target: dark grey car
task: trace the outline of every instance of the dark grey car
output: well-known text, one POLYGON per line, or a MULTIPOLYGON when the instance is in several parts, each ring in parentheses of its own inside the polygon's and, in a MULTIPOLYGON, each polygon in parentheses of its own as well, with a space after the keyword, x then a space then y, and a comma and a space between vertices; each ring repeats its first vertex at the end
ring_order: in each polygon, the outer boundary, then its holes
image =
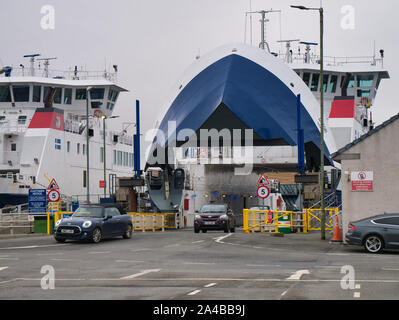
POLYGON ((389 249, 399 249, 399 214, 385 214, 376 216, 349 223, 348 230, 345 236, 346 242, 351 245, 361 245, 370 253, 380 253, 384 248, 389 249))

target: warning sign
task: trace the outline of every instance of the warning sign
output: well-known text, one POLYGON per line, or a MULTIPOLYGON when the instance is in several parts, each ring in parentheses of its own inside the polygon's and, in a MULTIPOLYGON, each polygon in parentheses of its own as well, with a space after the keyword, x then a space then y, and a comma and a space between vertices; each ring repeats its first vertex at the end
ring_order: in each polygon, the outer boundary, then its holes
POLYGON ((262 174, 258 180, 257 185, 259 186, 268 185, 270 184, 268 180, 264 174, 262 174))
POLYGON ((48 190, 51 189, 60 189, 56 181, 54 180, 56 179, 52 179, 50 183, 47 188, 48 190))
POLYGON ((352 171, 351 174, 351 191, 373 191, 373 172, 371 171, 352 171))

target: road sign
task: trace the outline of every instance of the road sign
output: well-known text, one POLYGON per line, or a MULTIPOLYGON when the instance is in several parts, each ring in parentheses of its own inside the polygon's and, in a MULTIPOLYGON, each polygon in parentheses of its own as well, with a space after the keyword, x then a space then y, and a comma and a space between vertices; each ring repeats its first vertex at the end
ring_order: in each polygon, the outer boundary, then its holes
POLYGON ((52 179, 50 183, 47 188, 48 190, 53 189, 60 189, 56 181, 54 180, 56 179, 52 179))
POLYGON ((46 193, 46 189, 31 189, 29 190, 28 201, 28 209, 29 213, 45 213, 46 211, 47 202, 46 193))
POLYGON ((58 202, 60 199, 60 195, 59 191, 55 189, 51 189, 48 193, 48 200, 51 202, 58 202))
POLYGON ((258 180, 257 185, 259 186, 268 185, 270 184, 268 180, 264 174, 262 174, 258 180))
POLYGON ((373 171, 352 171, 351 174, 351 191, 373 191, 373 171))
POLYGON ((268 187, 266 186, 259 186, 257 190, 257 193, 258 197, 264 199, 268 197, 270 193, 270 191, 268 187))

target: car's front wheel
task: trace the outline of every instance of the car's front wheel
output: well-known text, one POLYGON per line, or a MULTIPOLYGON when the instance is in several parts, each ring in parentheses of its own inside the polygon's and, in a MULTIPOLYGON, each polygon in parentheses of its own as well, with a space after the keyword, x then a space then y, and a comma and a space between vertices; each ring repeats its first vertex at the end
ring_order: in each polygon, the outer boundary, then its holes
POLYGON ((93 243, 99 243, 101 241, 102 237, 102 233, 100 229, 101 228, 95 228, 93 231, 91 239, 93 243))
POLYGON ((123 234, 123 238, 126 239, 130 239, 132 235, 132 230, 133 230, 131 225, 129 224, 126 229, 125 233, 123 234))
POLYGON ((376 235, 370 235, 366 237, 364 241, 364 246, 367 252, 372 253, 379 253, 383 250, 384 244, 383 240, 380 236, 376 235))

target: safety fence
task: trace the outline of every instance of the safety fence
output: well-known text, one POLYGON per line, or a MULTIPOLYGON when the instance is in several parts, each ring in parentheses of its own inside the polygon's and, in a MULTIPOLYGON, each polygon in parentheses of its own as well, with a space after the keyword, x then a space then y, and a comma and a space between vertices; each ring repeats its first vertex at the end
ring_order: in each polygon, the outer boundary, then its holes
MULTIPOLYGON (((322 210, 320 209, 305 209, 301 212, 272 210, 263 210, 243 209, 243 229, 244 233, 257 232, 286 233, 295 232, 307 233, 311 231, 321 230, 322 210)), ((338 208, 325 208, 325 230, 333 230, 334 225, 333 220, 334 217, 339 215, 340 213, 338 208)))
POLYGON ((133 229, 135 231, 155 231, 159 230, 163 231, 166 229, 177 229, 176 213, 150 213, 130 212, 127 213, 132 217, 133 229))
POLYGON ((30 219, 28 213, 0 213, 0 234, 14 234, 31 233, 33 230, 33 220, 30 219))

